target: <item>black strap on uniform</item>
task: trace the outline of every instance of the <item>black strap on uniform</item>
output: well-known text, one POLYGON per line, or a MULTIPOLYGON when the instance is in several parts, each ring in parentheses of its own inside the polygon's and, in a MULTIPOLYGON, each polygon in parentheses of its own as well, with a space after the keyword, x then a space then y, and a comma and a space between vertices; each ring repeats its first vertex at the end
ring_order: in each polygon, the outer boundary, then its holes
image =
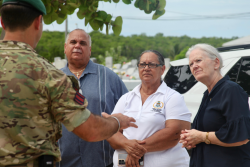
POLYGON ((40 167, 54 167, 54 156, 50 155, 43 155, 38 158, 39 166, 40 167))

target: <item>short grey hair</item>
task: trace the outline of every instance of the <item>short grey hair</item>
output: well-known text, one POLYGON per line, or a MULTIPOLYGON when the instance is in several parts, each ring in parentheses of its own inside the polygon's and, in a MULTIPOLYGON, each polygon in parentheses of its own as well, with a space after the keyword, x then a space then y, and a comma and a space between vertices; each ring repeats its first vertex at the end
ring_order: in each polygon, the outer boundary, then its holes
POLYGON ((157 55, 159 63, 162 65, 165 65, 165 63, 163 55, 159 52, 155 50, 146 50, 142 52, 138 58, 138 64, 139 64, 141 56, 145 53, 150 53, 151 52, 157 55))
POLYGON ((198 49, 199 49, 205 52, 208 57, 212 60, 216 60, 214 59, 218 58, 220 62, 220 66, 219 68, 220 70, 223 66, 223 62, 221 57, 217 49, 214 47, 208 44, 202 43, 194 45, 193 46, 189 48, 189 49, 186 53, 186 57, 190 58, 189 57, 190 54, 193 50, 198 49))
POLYGON ((91 36, 87 33, 85 33, 87 32, 82 29, 76 29, 74 30, 73 30, 69 33, 67 35, 65 41, 65 43, 67 43, 69 36, 73 31, 80 31, 84 32, 87 36, 89 41, 89 46, 91 46, 92 41, 91 40, 91 36))

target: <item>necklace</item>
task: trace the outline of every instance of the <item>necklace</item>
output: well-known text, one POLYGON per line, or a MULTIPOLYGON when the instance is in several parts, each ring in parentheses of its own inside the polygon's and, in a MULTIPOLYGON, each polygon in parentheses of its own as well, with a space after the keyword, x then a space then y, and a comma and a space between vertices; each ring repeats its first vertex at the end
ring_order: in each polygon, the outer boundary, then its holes
POLYGON ((83 69, 77 72, 74 72, 70 70, 72 73, 77 75, 77 77, 78 79, 80 74, 78 74, 84 70, 86 69, 84 67, 83 69))

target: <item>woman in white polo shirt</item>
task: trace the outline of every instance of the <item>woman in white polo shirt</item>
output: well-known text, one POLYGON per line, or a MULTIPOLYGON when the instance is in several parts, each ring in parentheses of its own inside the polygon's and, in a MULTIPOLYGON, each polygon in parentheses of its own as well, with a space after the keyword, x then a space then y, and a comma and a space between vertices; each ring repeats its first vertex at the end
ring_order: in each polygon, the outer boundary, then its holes
POLYGON ((185 167, 189 166, 189 157, 187 151, 178 143, 181 130, 186 129, 190 129, 191 114, 187 108, 183 99, 182 95, 167 86, 165 82, 161 81, 161 76, 165 70, 164 57, 158 52, 154 50, 147 50, 140 55, 138 63, 139 75, 142 83, 126 94, 121 97, 117 103, 113 113, 121 113, 128 116, 133 117, 136 121, 138 128, 128 128, 113 135, 108 141, 115 150, 113 158, 114 167, 123 166, 118 164, 118 155, 120 160, 122 157, 118 154, 128 154, 126 160, 126 167, 139 167, 139 159, 144 155, 144 167, 185 167))

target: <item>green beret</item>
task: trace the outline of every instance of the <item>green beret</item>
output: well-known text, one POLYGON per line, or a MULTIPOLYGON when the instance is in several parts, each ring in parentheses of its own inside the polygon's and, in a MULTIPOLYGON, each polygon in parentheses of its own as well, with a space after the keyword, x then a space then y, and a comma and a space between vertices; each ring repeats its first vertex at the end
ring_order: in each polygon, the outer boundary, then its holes
POLYGON ((10 4, 15 5, 25 6, 31 8, 33 8, 37 10, 45 15, 46 15, 46 9, 42 1, 40 0, 3 0, 2 5, 2 6, 10 4))

